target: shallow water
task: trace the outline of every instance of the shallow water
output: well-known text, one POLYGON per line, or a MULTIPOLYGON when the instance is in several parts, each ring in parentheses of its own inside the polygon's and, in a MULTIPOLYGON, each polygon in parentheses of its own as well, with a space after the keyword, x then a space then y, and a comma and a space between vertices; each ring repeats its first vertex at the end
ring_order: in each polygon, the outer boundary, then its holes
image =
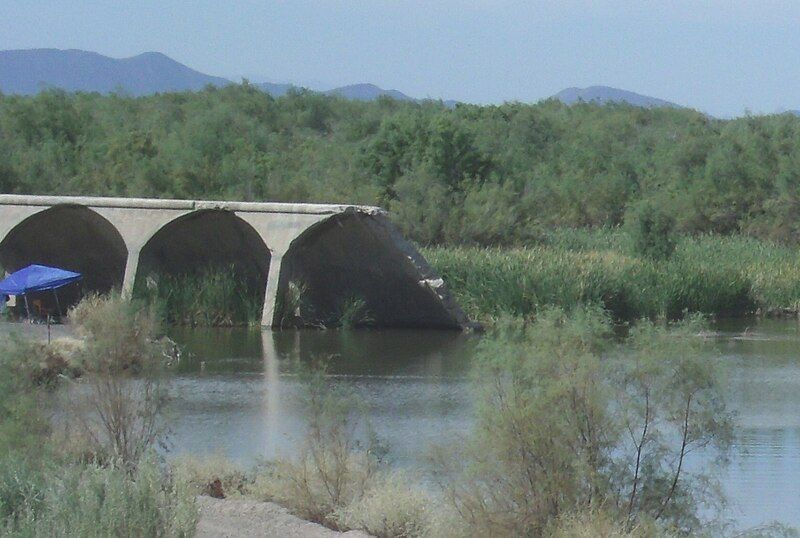
POLYGON ((422 465, 427 447, 446 441, 449 435, 466 432, 471 422, 468 367, 478 339, 453 332, 431 331, 361 331, 355 332, 321 331, 260 332, 230 330, 178 331, 174 336, 189 351, 190 359, 182 363, 182 371, 173 384, 174 397, 171 409, 174 452, 222 454, 246 464, 252 463, 260 458, 291 454, 303 436, 305 420, 298 401, 300 385, 294 373, 294 361, 329 357, 330 383, 342 384, 353 391, 369 418, 370 425, 388 450, 388 459, 392 464, 413 467, 422 465))
MULTIPOLYGON (((305 422, 297 401, 299 385, 292 373, 292 361, 332 355, 331 382, 345 384, 357 394, 377 435, 385 444, 391 464, 424 470, 429 446, 456 441, 471 425, 472 409, 468 371, 479 337, 437 331, 269 332, 230 330, 180 330, 173 336, 187 347, 191 357, 183 363, 174 387, 176 397, 172 406, 173 453, 223 454, 245 464, 296 450, 305 422)), ((800 326, 796 321, 766 320, 720 322, 713 346, 722 355, 726 368, 727 397, 737 416, 739 435, 730 464, 720 477, 731 505, 725 514, 743 528, 773 521, 800 527, 800 326)))
POLYGON ((744 525, 750 526, 776 520, 800 529, 800 324, 795 320, 766 320, 758 323, 737 322, 718 325, 722 333, 715 346, 723 355, 727 368, 726 384, 728 402, 737 413, 738 439, 733 451, 731 463, 721 479, 732 505, 731 514, 744 525))
MULTIPOLYGON (((469 368, 479 337, 440 331, 329 331, 175 330, 172 336, 189 350, 173 383, 174 398, 170 410, 172 454, 223 454, 244 464, 296 450, 306 421, 298 403, 299 383, 293 372, 293 361, 331 356, 330 381, 348 386, 357 394, 375 432, 385 445, 391 464, 424 470, 429 446, 457 441, 459 435, 467 433, 472 422, 469 368)), ((800 323, 786 320, 720 322, 712 345, 724 361, 727 399, 737 413, 738 437, 730 464, 720 477, 731 505, 725 513, 742 528, 777 521, 800 528, 800 323)), ((21 328, 0 324, 0 336, 21 328)), ((46 328, 22 328, 46 338, 46 328)))

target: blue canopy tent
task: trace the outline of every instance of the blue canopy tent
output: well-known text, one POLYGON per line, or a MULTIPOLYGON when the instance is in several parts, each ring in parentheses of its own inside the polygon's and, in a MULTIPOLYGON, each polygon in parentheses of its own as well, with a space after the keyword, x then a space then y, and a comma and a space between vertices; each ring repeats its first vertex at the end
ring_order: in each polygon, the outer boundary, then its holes
POLYGON ((12 295, 24 297, 28 317, 31 317, 27 297, 29 293, 53 290, 57 305, 60 311, 56 289, 81 280, 82 274, 61 269, 40 265, 31 265, 13 273, 0 282, 0 296, 12 295))

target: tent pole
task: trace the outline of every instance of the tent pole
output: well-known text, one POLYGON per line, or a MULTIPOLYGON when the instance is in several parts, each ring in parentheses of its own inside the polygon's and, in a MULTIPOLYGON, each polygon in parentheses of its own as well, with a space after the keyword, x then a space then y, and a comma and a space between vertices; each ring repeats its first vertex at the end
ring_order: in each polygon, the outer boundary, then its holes
POLYGON ((54 287, 53 292, 55 298, 58 314, 59 312, 59 319, 64 316, 63 315, 61 311, 60 303, 58 297, 56 289, 54 287))
POLYGON ((29 322, 31 319, 31 315, 28 301, 27 294, 23 294, 26 309, 27 315, 29 322))

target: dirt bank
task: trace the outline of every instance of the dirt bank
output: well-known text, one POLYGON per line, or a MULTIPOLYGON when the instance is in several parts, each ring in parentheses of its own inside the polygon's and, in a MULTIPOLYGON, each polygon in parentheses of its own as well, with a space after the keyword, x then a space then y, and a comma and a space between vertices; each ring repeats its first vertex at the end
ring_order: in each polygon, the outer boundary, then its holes
POLYGON ((247 500, 223 500, 202 496, 197 498, 200 515, 196 534, 196 538, 239 537, 287 538, 332 538, 336 537, 359 538, 371 538, 368 534, 361 531, 351 531, 344 533, 333 531, 320 525, 303 520, 292 515, 284 508, 272 503, 247 500))

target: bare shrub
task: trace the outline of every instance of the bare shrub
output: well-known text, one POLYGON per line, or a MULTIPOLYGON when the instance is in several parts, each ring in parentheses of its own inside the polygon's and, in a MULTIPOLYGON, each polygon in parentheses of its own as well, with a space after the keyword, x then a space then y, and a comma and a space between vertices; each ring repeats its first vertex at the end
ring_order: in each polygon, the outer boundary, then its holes
POLYGON ((292 510, 296 515, 338 529, 338 521, 335 516, 336 511, 361 498, 376 478, 378 470, 378 462, 369 447, 361 446, 357 441, 355 415, 351 398, 330 384, 326 378, 326 366, 324 362, 316 364, 313 368, 300 367, 300 376, 305 388, 302 403, 306 409, 309 421, 308 432, 297 457, 292 459, 279 459, 258 473, 252 491, 256 497, 277 502, 292 510))
POLYGON ((340 528, 363 530, 379 538, 412 538, 429 536, 436 512, 443 508, 438 505, 429 493, 417 486, 414 479, 402 472, 384 473, 374 481, 361 497, 355 499, 348 505, 336 511, 335 516, 340 528))
POLYGON ((630 338, 634 352, 614 361, 606 354, 610 324, 604 313, 592 308, 582 308, 568 316, 558 309, 545 312, 528 328, 507 328, 497 339, 488 339, 483 345, 482 360, 478 368, 479 405, 476 429, 459 449, 450 449, 437 458, 446 471, 442 483, 446 498, 476 535, 543 535, 563 516, 601 511, 627 531, 654 523, 666 530, 689 533, 699 529, 702 504, 717 501, 711 475, 705 470, 689 474, 684 461, 690 451, 708 449, 723 457, 730 443, 731 419, 721 398, 714 364, 699 354, 696 320, 670 327, 642 322, 630 338))
POLYGON ((92 295, 86 298, 70 312, 70 320, 74 323, 77 333, 85 339, 85 345, 77 357, 85 374, 70 395, 72 400, 71 417, 94 450, 100 453, 106 453, 130 466, 135 464, 145 451, 160 439, 164 432, 161 416, 167 397, 166 380, 162 374, 172 361, 163 344, 157 341, 160 326, 158 318, 152 309, 142 304, 125 300, 116 293, 109 296, 92 295))
POLYGON ((645 517, 664 522, 678 530, 688 532, 700 527, 699 509, 704 505, 719 506, 722 502, 708 468, 692 473, 686 466, 687 454, 699 451, 708 451, 723 463, 733 439, 733 420, 719 389, 721 373, 712 361, 701 359, 703 340, 698 335, 704 327, 701 318, 690 318, 671 327, 643 322, 632 329, 629 341, 632 353, 622 355, 611 363, 615 417, 623 433, 616 446, 617 451, 612 474, 613 488, 617 493, 614 501, 628 521, 633 522, 645 517))
POLYGON ((252 477, 240 467, 221 455, 214 455, 207 457, 181 456, 172 462, 173 472, 177 479, 189 485, 196 495, 206 495, 219 498, 239 497, 246 493, 252 485, 252 477))
POLYGON ((553 529, 547 532, 547 536, 551 538, 666 538, 670 535, 652 524, 647 525, 641 524, 630 526, 607 513, 595 510, 564 515, 557 520, 553 529))
POLYGON ((308 431, 298 455, 293 458, 282 458, 264 465, 257 472, 253 483, 247 494, 261 500, 274 501, 286 507, 298 516, 339 530, 360 529, 379 537, 445 537, 458 535, 449 532, 460 524, 453 516, 404 473, 386 471, 381 467, 374 440, 364 444, 358 442, 357 409, 349 393, 331 385, 326 376, 327 363, 320 362, 310 367, 300 367, 300 377, 304 386, 302 401, 308 415, 308 431))

